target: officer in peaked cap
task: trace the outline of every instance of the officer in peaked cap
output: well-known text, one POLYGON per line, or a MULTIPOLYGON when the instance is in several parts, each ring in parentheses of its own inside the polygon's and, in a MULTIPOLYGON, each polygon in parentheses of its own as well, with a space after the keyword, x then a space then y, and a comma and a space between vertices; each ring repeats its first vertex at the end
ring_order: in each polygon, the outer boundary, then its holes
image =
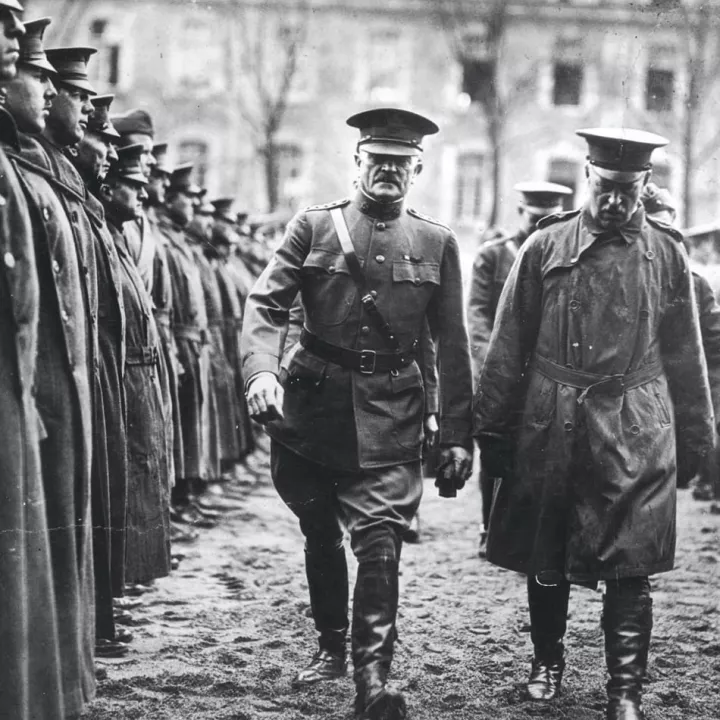
POLYGON ((112 163, 117 160, 117 153, 116 148, 119 136, 109 119, 109 109, 114 99, 114 94, 92 96, 91 101, 93 109, 89 117, 87 130, 77 147, 73 162, 88 187, 93 194, 98 195, 99 184, 106 177, 112 163))
POLYGON ((237 215, 232 210, 235 201, 234 198, 225 197, 227 198, 218 198, 212 201, 211 201, 214 208, 215 219, 224 221, 231 224, 235 223, 237 219, 237 215))
MULTIPOLYGON (((562 199, 571 194, 571 189, 558 184, 542 181, 531 181, 515 184, 514 189, 520 193, 521 198, 517 208, 519 220, 516 232, 509 237, 505 236, 483 243, 480 247, 473 264, 467 308, 467 317, 474 376, 476 380, 482 368, 488 348, 500 295, 516 256, 522 244, 535 229, 540 218, 562 211, 562 199)), ((480 481, 483 523, 480 531, 479 556, 485 557, 490 508, 492 503, 495 480, 481 466, 480 481)))
POLYGON ((646 215, 640 199, 650 174, 652 151, 667 144, 666 138, 638 130, 597 128, 577 131, 588 143, 587 165, 588 197, 582 209, 544 218, 520 251, 504 289, 478 388, 475 409, 475 425, 484 465, 494 477, 506 479, 497 488, 490 520, 487 554, 489 562, 527 575, 531 633, 535 653, 527 689, 532 699, 546 701, 558 695, 564 668, 564 645, 570 584, 605 585, 603 621, 607 670, 607 720, 643 720, 642 687, 647 665, 653 619, 649 575, 672 569, 674 563, 676 482, 696 474, 713 446, 715 430, 688 259, 678 232, 646 215))
POLYGON ((115 96, 112 94, 94 96, 91 100, 94 109, 90 116, 88 124, 88 130, 93 132, 114 144, 118 144, 121 136, 111 121, 109 115, 109 111, 115 96))
POLYGON ((173 168, 169 162, 168 149, 168 145, 165 141, 160 143, 154 143, 152 147, 152 153, 156 162, 153 166, 150 173, 149 183, 147 188, 149 208, 158 208, 164 203, 166 189, 170 186, 172 172, 173 168))
POLYGON ((167 142, 159 142, 153 144, 152 151, 157 163, 154 167, 154 172, 161 173, 168 176, 168 179, 172 173, 173 168, 169 161, 168 144, 167 142))
POLYGON ((5 105, 13 117, 18 129, 22 132, 36 134, 44 130, 52 101, 58 94, 53 82, 57 72, 48 61, 43 48, 43 38, 45 31, 51 21, 48 17, 24 23, 25 34, 19 41, 19 54, 17 76, 7 85, 5 105))
POLYGON ((139 143, 143 145, 142 163, 145 174, 149 178, 152 168, 157 163, 153 153, 154 127, 151 115, 144 109, 136 108, 121 114, 113 115, 111 119, 116 129, 121 135, 120 145, 129 145, 139 143))
POLYGON ((60 85, 83 91, 89 95, 97 94, 94 88, 89 81, 87 70, 89 59, 98 51, 93 47, 65 47, 61 48, 46 49, 46 55, 48 60, 57 73, 57 78, 60 85))
POLYGON ((350 198, 305 209, 289 222, 284 240, 246 300, 242 342, 243 368, 251 414, 266 425, 272 438, 272 475, 280 496, 297 515, 306 540, 305 557, 313 616, 319 635, 319 650, 294 681, 300 685, 336 678, 346 671, 347 571, 339 513, 343 514, 358 563, 351 632, 357 717, 392 720, 406 717, 404 696, 387 685, 393 651, 398 603, 398 571, 403 536, 418 508, 422 492, 421 457, 424 427, 432 427, 439 408, 441 463, 449 471, 447 494, 462 486, 470 470, 470 362, 465 328, 458 243, 450 229, 406 206, 406 197, 421 168, 424 137, 439 131, 433 121, 403 109, 381 108, 353 115, 347 122, 361 132, 355 148, 356 188, 350 198), (439 394, 435 392, 435 355, 428 361, 421 337, 428 330, 436 341, 437 355, 444 370, 439 394), (286 344, 293 301, 299 293, 304 309, 304 327, 286 344), (281 350, 298 339, 301 344, 288 363, 287 380, 279 384, 281 350))

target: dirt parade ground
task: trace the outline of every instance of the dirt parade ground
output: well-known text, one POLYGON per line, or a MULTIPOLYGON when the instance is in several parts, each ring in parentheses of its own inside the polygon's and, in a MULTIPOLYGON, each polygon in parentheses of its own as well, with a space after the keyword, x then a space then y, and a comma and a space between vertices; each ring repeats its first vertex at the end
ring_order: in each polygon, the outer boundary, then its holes
MULTIPOLYGON (((303 568, 303 541, 292 516, 277 497, 268 478, 252 484, 246 481, 242 509, 224 517, 219 527, 204 532, 194 545, 184 547, 180 568, 143 597, 143 605, 134 610, 132 653, 120 660, 101 660, 98 697, 87 716, 92 720, 149 718, 155 720, 295 720, 299 718, 352 719, 353 686, 351 676, 298 691, 291 688, 292 677, 316 649, 303 568)), ((562 698, 547 705, 529 702, 523 692, 531 654, 523 577, 493 567, 476 556, 480 496, 473 482, 453 501, 438 498, 431 480, 427 480, 422 508, 423 543, 403 548, 399 637, 392 679, 405 692, 412 720, 559 718, 594 720, 604 718, 604 663, 600 625, 601 594, 584 589, 572 590, 568 639, 568 662, 562 698)), ((679 497, 679 537, 676 570, 654 578, 655 624, 645 701, 648 720, 717 720, 720 716, 720 515, 711 513, 709 503, 696 502, 686 489, 679 497)))

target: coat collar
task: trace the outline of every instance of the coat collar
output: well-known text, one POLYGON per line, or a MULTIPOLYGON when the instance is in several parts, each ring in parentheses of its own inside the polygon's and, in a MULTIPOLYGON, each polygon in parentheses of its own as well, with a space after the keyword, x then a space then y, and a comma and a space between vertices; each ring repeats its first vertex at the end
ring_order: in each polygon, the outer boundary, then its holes
POLYGON ((635 241, 643 228, 645 219, 645 214, 643 206, 640 202, 638 207, 628 223, 622 227, 614 230, 609 231, 598 226, 597 221, 593 218, 587 205, 583 209, 581 214, 582 224, 586 231, 591 234, 596 238, 602 237, 606 239, 619 236, 623 238, 628 244, 635 241))
POLYGON ((18 152, 20 151, 20 143, 18 135, 18 130, 14 119, 11 115, 4 107, 0 106, 0 141, 1 143, 18 152))
POLYGON ((352 200, 352 204, 358 208, 363 214, 377 220, 390 220, 398 218, 402 213, 404 209, 404 199, 395 203, 380 203, 366 195, 358 188, 352 200))

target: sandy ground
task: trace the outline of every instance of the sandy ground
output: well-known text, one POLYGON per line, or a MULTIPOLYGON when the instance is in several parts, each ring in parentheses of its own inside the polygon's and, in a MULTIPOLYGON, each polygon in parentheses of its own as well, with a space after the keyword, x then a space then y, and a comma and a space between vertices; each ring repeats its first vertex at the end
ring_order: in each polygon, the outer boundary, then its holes
MULTIPOLYGON (((296 692, 290 680, 316 649, 304 575, 302 540, 293 518, 266 481, 248 489, 242 510, 224 518, 219 528, 204 532, 197 544, 177 549, 187 554, 178 571, 144 596, 144 606, 135 612, 133 652, 122 660, 100 660, 108 678, 99 683, 98 697, 86 717, 95 720, 148 718, 159 720, 295 720, 302 718, 345 720, 352 718, 353 685, 350 677, 296 692)), ((412 720, 518 720, 537 717, 597 720, 604 718, 604 664, 600 626, 601 594, 583 589, 573 590, 568 638, 568 665, 562 698, 549 704, 529 703, 523 693, 531 653, 522 577, 495 568, 475 556, 480 497, 473 483, 455 500, 438 499, 431 481, 427 481, 422 508, 423 544, 403 548, 399 637, 392 679, 406 694, 412 720)), ((675 571, 654 578, 655 626, 645 703, 648 720, 718 720, 720 711, 720 517, 681 490, 679 506, 679 547, 675 571)))

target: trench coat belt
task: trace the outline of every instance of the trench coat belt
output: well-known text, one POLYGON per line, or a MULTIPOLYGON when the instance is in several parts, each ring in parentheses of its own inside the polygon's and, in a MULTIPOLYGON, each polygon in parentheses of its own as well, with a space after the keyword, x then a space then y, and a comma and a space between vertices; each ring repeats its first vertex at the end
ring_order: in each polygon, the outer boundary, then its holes
POLYGON ((603 395, 616 397, 622 395, 627 391, 644 385, 659 377, 663 374, 663 366, 661 360, 656 360, 634 371, 624 374, 602 375, 565 367, 540 355, 535 354, 531 362, 530 367, 549 379, 557 383, 583 390, 577 399, 578 404, 582 404, 588 395, 603 395))
POLYGON ((395 372, 411 364, 415 358, 416 353, 413 348, 405 352, 391 353, 378 352, 373 350, 355 350, 339 346, 326 342, 307 330, 303 328, 300 340, 302 346, 320 358, 338 365, 346 369, 358 371, 363 374, 372 374, 378 372, 395 372))
POLYGON ((159 361, 159 353, 157 347, 141 346, 129 347, 126 350, 126 365, 140 366, 141 365, 156 365, 159 361))
POLYGON ((202 344, 208 343, 208 333, 207 329, 196 326, 184 325, 176 325, 172 328, 176 338, 190 340, 202 344))
POLYGON ((157 324, 165 328, 170 328, 171 324, 170 311, 164 308, 162 309, 155 308, 153 313, 157 324))

